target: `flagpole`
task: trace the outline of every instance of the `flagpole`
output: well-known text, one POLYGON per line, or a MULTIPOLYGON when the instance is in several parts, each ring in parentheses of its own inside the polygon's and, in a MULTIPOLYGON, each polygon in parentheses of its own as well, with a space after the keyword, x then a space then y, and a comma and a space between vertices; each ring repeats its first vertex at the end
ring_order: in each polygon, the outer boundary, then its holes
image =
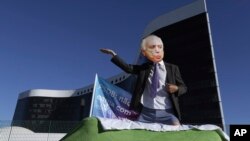
POLYGON ((96 86, 98 79, 98 75, 96 72, 94 84, 94 88, 92 93, 92 97, 90 110, 89 117, 93 116, 92 115, 94 102, 95 96, 96 95, 94 95, 96 91, 96 86))

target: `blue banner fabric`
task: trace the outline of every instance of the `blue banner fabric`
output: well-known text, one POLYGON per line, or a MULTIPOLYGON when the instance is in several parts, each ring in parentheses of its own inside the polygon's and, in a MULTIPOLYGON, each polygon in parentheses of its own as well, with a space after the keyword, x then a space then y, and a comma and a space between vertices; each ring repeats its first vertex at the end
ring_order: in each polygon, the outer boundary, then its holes
POLYGON ((131 94, 128 92, 117 86, 112 84, 105 80, 97 76, 96 77, 94 87, 93 97, 92 104, 92 112, 91 116, 95 117, 112 118, 124 118, 132 120, 134 120, 138 117, 138 113, 134 111, 129 109, 129 107, 131 99, 131 94))

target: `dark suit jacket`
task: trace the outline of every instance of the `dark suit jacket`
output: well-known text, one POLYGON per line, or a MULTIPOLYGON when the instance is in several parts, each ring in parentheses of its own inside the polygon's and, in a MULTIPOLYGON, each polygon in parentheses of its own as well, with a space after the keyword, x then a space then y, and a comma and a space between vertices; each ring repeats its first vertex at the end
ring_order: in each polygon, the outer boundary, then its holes
MULTIPOLYGON (((136 74, 138 75, 131 101, 130 108, 136 110, 136 111, 140 111, 141 110, 141 106, 140 101, 142 94, 146 85, 147 79, 149 76, 151 68, 152 70, 153 64, 152 62, 148 62, 141 65, 134 65, 128 64, 121 59, 118 55, 115 55, 111 60, 111 61, 126 72, 129 73, 136 74)), ((181 120, 180 108, 179 107, 178 96, 182 95, 182 94, 186 93, 187 89, 187 88, 182 79, 180 74, 178 66, 164 62, 167 72, 167 76, 166 83, 173 84, 177 85, 179 89, 175 94, 170 94, 171 96, 171 100, 173 103, 175 113, 177 117, 181 120)))

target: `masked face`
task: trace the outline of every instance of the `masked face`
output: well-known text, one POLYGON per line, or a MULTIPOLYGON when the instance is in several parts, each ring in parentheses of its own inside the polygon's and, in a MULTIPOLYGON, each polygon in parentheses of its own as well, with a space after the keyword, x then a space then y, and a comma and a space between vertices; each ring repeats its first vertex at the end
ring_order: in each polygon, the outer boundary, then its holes
POLYGON ((145 57, 151 61, 156 63, 161 61, 163 59, 164 55, 163 44, 160 38, 154 37, 150 37, 152 38, 148 38, 145 43, 145 47, 146 48, 142 49, 142 53, 145 57))

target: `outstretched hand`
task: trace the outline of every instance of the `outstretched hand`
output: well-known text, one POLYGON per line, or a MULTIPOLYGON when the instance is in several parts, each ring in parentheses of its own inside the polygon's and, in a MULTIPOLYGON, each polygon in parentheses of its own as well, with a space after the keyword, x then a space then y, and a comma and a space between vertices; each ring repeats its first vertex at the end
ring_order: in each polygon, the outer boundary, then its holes
POLYGON ((104 53, 109 54, 113 56, 117 55, 116 54, 113 50, 104 48, 101 48, 100 51, 104 53))

